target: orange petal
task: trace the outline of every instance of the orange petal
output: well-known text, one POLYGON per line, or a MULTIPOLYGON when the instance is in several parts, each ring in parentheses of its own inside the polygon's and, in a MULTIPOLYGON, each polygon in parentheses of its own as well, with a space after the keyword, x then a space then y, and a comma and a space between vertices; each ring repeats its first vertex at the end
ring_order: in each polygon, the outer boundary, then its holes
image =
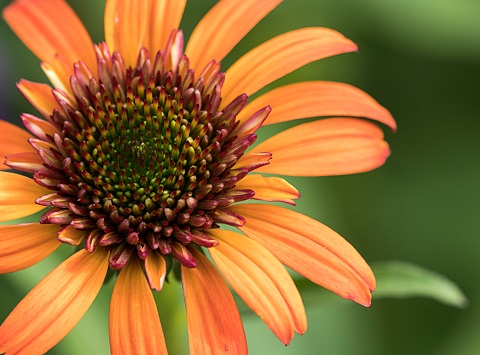
POLYGON ((190 354, 214 354, 228 352, 235 354, 248 354, 247 346, 242 322, 237 307, 228 287, 223 278, 216 269, 202 253, 192 248, 191 251, 197 264, 196 268, 181 267, 184 292, 187 313, 190 354))
POLYGON ((58 53, 65 61, 70 69, 74 63, 81 60, 87 64, 91 68, 95 68, 96 62, 92 41, 88 33, 78 17, 65 1, 61 0, 38 1, 32 0, 16 0, 4 9, 3 16, 11 28, 30 50, 42 61, 49 63, 53 60, 54 56, 58 53))
POLYGON ((57 239, 62 242, 73 246, 77 246, 90 234, 91 230, 81 230, 77 229, 72 225, 68 225, 59 231, 58 234, 57 239))
POLYGON ((53 88, 48 85, 44 84, 27 81, 22 79, 17 85, 17 87, 23 95, 29 102, 41 115, 47 119, 50 119, 50 116, 55 108, 60 108, 52 93, 53 88))
POLYGON ((121 354, 167 354, 166 346, 161 325, 156 306, 153 296, 141 267, 137 259, 133 257, 121 271, 116 281, 111 299, 109 321, 110 346, 112 355, 121 354))
POLYGON ((363 91, 350 85, 341 83, 321 81, 312 81, 292 84, 275 89, 259 97, 248 104, 236 118, 244 123, 253 113, 267 105, 271 105, 273 110, 265 121, 263 125, 271 124, 304 118, 324 116, 342 116, 363 117, 372 119, 383 123, 395 130, 396 126, 395 121, 389 112, 369 95, 363 91))
POLYGON ((0 353, 13 354, 41 354, 45 353, 60 341, 77 323, 88 309, 98 293, 103 283, 108 267, 108 254, 100 247, 92 254, 85 250, 77 252, 52 271, 38 284, 29 293, 16 307, 10 314, 0 328, 0 353))
POLYGON ((72 74, 72 71, 66 62, 59 56, 55 55, 51 62, 42 62, 41 67, 47 77, 52 84, 55 88, 60 90, 65 93, 72 95, 72 90, 70 84, 70 78, 72 74))
POLYGON ((161 291, 165 280, 167 268, 165 259, 160 255, 156 252, 151 252, 145 262, 145 269, 149 284, 152 289, 156 289, 157 291, 161 291))
POLYGON ((160 50, 164 51, 166 47, 169 37, 174 29, 178 29, 186 4, 186 0, 177 0, 173 1, 163 0, 149 0, 147 12, 149 17, 145 20, 146 32, 145 30, 143 43, 149 51, 151 56, 154 58, 157 52, 160 50))
POLYGON ((224 276, 230 284, 251 309, 262 318, 269 327, 284 344, 288 344, 293 337, 294 328, 302 335, 306 330, 307 324, 305 311, 301 297, 292 279, 281 263, 265 248, 253 240, 234 232, 219 230, 212 230, 210 234, 221 242, 217 247, 209 249, 213 259, 224 276))
POLYGON ((248 175, 235 184, 237 189, 249 189, 255 192, 253 199, 268 201, 283 202, 293 205, 295 205, 294 199, 300 198, 300 194, 297 189, 282 178, 274 177, 264 177, 261 175, 248 175))
POLYGON ((44 170, 43 162, 39 155, 35 152, 26 152, 24 153, 10 154, 5 157, 6 159, 4 164, 13 169, 31 173, 34 173, 40 170, 44 170))
POLYGON ((255 25, 278 5, 283 0, 224 0, 217 3, 202 19, 197 25, 191 36, 185 52, 189 58, 191 67, 201 71, 211 60, 221 61, 230 51, 255 25))
POLYGON ((59 228, 55 225, 42 225, 38 223, 28 223, 30 224, 4 225, 0 225, 0 274, 12 272, 27 268, 42 260, 56 250, 61 243, 56 238, 59 228))
POLYGON ((222 90, 222 101, 224 105, 230 103, 234 98, 243 93, 249 96, 279 78, 311 62, 331 56, 356 50, 357 46, 338 32, 324 28, 305 28, 286 33, 278 36, 258 46, 243 56, 227 70, 225 83, 222 90))
POLYGON ((35 204, 35 200, 39 197, 50 193, 51 191, 38 185, 31 179, 14 173, 0 172, 0 222, 25 217, 41 210, 46 207, 35 204))
POLYGON ((390 153, 389 145, 383 140, 383 133, 381 129, 370 122, 358 119, 346 118, 332 118, 307 123, 291 128, 276 135, 261 143, 252 150, 252 153, 266 151, 271 152, 273 157, 269 165, 261 167, 258 171, 268 173, 295 176, 325 176, 351 174, 370 171, 384 164, 390 153))
POLYGON ((249 152, 240 157, 240 158, 235 165, 233 169, 241 168, 245 168, 249 170, 254 170, 261 166, 269 164, 270 159, 272 158, 272 154, 268 152, 253 153, 249 152))
MULTIPOLYGON (((0 120, 0 159, 10 154, 13 154, 25 152, 31 152, 32 148, 28 142, 28 139, 32 137, 29 133, 15 125, 6 121, 0 120)), ((10 168, 0 163, 0 170, 5 170, 10 168)))
POLYGON ((375 279, 373 273, 368 265, 356 250, 348 242, 335 232, 321 223, 306 216, 290 210, 276 206, 257 204, 240 204, 229 208, 245 217, 247 222, 241 229, 247 236, 255 240, 264 246, 284 264, 316 283, 330 290, 347 299, 351 299, 365 306, 369 306, 371 302, 371 290, 375 290, 375 279))
POLYGON ((111 52, 118 51, 122 56, 126 67, 130 66, 135 67, 140 48, 141 48, 144 36, 147 30, 146 26, 149 22, 144 20, 150 16, 148 12, 148 1, 120 0, 107 0, 104 15, 104 20, 105 40, 111 52))

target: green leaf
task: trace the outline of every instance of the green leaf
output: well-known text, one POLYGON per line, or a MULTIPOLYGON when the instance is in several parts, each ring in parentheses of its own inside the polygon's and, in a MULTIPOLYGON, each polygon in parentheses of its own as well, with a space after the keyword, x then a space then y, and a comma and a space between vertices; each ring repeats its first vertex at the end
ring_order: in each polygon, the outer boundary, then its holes
POLYGON ((388 262, 376 263, 372 267, 377 279, 377 289, 373 295, 374 299, 385 298, 428 297, 448 305, 464 308, 468 304, 468 300, 456 284, 439 274, 435 272, 413 264, 397 261, 388 262))

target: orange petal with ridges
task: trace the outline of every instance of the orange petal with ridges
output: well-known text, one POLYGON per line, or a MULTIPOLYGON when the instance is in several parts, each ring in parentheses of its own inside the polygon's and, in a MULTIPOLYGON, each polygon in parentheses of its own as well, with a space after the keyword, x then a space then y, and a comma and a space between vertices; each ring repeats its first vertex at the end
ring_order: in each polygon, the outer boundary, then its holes
POLYGON ((222 90, 222 102, 225 106, 240 94, 245 93, 249 96, 270 83, 307 64, 320 59, 339 54, 357 50, 357 46, 338 32, 324 28, 304 28, 279 35, 253 49, 239 59, 227 70, 225 83, 222 90))
POLYGON ((139 262, 136 258, 132 258, 121 271, 115 283, 110 305, 109 323, 110 345, 112 355, 123 354, 167 354, 167 350, 157 309, 153 296, 139 262))
POLYGON ((20 354, 41 354, 45 353, 60 341, 80 320, 96 297, 104 281, 108 266, 108 254, 103 248, 98 248, 93 254, 85 250, 81 250, 70 257, 51 272, 38 284, 29 293, 16 307, 10 314, 0 328, 0 352, 7 355, 20 354))
POLYGON ((43 162, 39 155, 35 152, 26 152, 24 153, 10 154, 5 157, 5 162, 4 164, 13 169, 31 173, 35 173, 36 172, 44 169, 43 162))
POLYGON ((31 82, 23 79, 21 79, 17 85, 17 87, 22 94, 35 109, 46 119, 50 119, 50 116, 55 108, 60 108, 52 93, 53 88, 48 85, 40 83, 31 82))
MULTIPOLYGON (((32 148, 28 142, 28 139, 32 137, 29 133, 17 126, 9 122, 0 119, 0 159, 10 154, 13 154, 25 152, 29 152, 33 151, 32 148)), ((5 170, 10 168, 0 163, 0 170, 5 170)))
POLYGON ((47 77, 54 87, 69 95, 73 95, 73 93, 70 84, 70 78, 72 74, 72 71, 65 61, 58 55, 55 55, 51 62, 42 62, 40 65, 43 71, 47 77))
POLYGON ((251 102, 241 111, 237 117, 238 120, 245 121, 258 110, 267 105, 271 105, 273 110, 267 118, 263 125, 271 124, 305 118, 324 116, 341 116, 362 117, 372 119, 383 123, 395 130, 396 126, 395 121, 387 109, 386 109, 365 92, 348 84, 334 82, 320 81, 311 81, 292 84, 275 89, 257 98, 251 102))
POLYGON ((135 68, 139 51, 142 45, 145 33, 147 30, 146 26, 149 22, 144 20, 149 17, 147 1, 119 0, 107 0, 104 15, 104 22, 105 40, 111 52, 118 51, 121 55, 127 67, 131 66, 135 68))
POLYGON ((155 251, 151 251, 149 255, 145 262, 145 270, 150 287, 150 288, 155 289, 158 291, 161 291, 165 280, 167 268, 165 259, 155 251))
POLYGON ((250 174, 245 177, 236 184, 236 188, 241 189, 248 189, 253 190, 256 194, 251 198, 254 199, 275 202, 284 202, 293 205, 295 205, 294 199, 300 198, 300 194, 297 189, 282 178, 274 177, 265 177, 261 175, 254 175, 250 174))
POLYGON ((96 62, 92 41, 87 31, 78 17, 65 1, 61 0, 38 1, 32 0, 16 0, 3 10, 3 16, 11 28, 24 43, 40 60, 51 63, 55 54, 59 54, 66 62, 70 69, 74 62, 81 60, 92 68, 95 68, 96 62))
POLYGON ((292 338, 294 329, 302 335, 306 330, 307 324, 305 310, 299 292, 289 274, 280 262, 266 249, 261 245, 253 240, 235 232, 219 230, 211 230, 210 234, 221 242, 217 247, 209 249, 213 259, 228 282, 253 311, 259 315, 284 344, 288 344, 292 338))
POLYGON ((299 213, 281 207, 261 204, 240 204, 229 208, 245 217, 247 222, 241 229, 247 236, 255 240, 264 246, 284 264, 316 283, 332 291, 345 298, 350 299, 365 306, 369 306, 371 302, 371 293, 376 287, 374 275, 369 266, 351 244, 331 229, 317 221, 299 213))
POLYGON ((171 34, 174 29, 178 29, 186 4, 186 0, 177 0, 173 1, 163 0, 148 0, 148 16, 146 21, 146 30, 144 34, 143 44, 147 47, 153 59, 159 50, 164 50, 171 34))
POLYGON ((18 271, 29 267, 42 260, 56 250, 61 243, 55 238, 59 229, 57 225, 42 225, 38 223, 28 223, 30 224, 4 225, 0 225, 0 274, 18 271))
POLYGON ((185 52, 189 58, 191 67, 201 71, 211 60, 221 61, 240 40, 263 18, 275 8, 282 0, 224 0, 217 3, 202 19, 195 28, 191 36, 185 52))
POLYGON ((35 204, 35 200, 39 197, 50 193, 51 191, 38 185, 31 179, 17 174, 5 172, 0 172, 0 221, 7 221, 28 216, 41 210, 46 207, 35 204))
POLYGON ((352 174, 370 171, 384 164, 390 153, 389 145, 383 140, 383 131, 373 123, 364 120, 349 118, 330 118, 302 124, 284 131, 270 138, 253 148, 252 153, 267 151, 272 152, 272 159, 269 164, 258 169, 261 172, 294 176, 326 176, 352 174))
POLYGON ((181 267, 183 288, 187 314, 190 353, 202 355, 224 353, 228 352, 239 355, 248 353, 243 326, 238 309, 228 287, 223 278, 216 269, 202 253, 192 248, 191 251, 197 264, 196 268, 181 267))

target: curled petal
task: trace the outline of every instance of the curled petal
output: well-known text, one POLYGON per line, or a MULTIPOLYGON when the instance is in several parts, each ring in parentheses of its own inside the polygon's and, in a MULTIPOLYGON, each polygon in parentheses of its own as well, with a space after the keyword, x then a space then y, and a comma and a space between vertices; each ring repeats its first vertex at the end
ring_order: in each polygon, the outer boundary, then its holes
POLYGON ((110 342, 111 353, 114 355, 121 354, 167 354, 166 346, 161 325, 156 306, 153 296, 141 267, 136 257, 131 259, 121 271, 116 281, 111 299, 109 320, 110 342))
POLYGON ((161 291, 165 280, 167 268, 165 259, 160 255, 156 252, 152 251, 154 252, 150 252, 149 257, 145 261, 145 269, 149 284, 151 289, 156 289, 157 291, 161 291))
POLYGON ((3 14, 4 18, 12 29, 31 51, 41 60, 50 64, 56 54, 59 54, 65 61, 70 69, 74 63, 81 60, 92 68, 95 68, 95 56, 91 39, 82 23, 75 13, 64 0, 34 1, 36 0, 16 0, 4 9, 3 14))
POLYGON ((365 306, 369 306, 371 302, 371 293, 375 288, 375 279, 373 273, 368 265, 356 250, 348 242, 335 232, 319 222, 299 213, 283 208, 275 206, 256 204, 241 204, 230 208, 246 217, 247 222, 241 229, 247 236, 257 241, 269 250, 284 264, 316 283, 330 290, 347 299, 351 299, 365 306))
POLYGON ((35 200, 39 197, 50 193, 50 191, 38 185, 31 179, 14 173, 0 172, 0 221, 7 221, 28 216, 43 209, 45 207, 35 204, 35 200))
POLYGON ((76 253, 56 268, 39 283, 29 293, 16 307, 10 314, 0 328, 0 353, 13 354, 41 354, 45 353, 60 341, 77 323, 88 309, 98 293, 104 281, 108 266, 107 257, 108 253, 99 248, 93 253, 83 250, 76 253))
POLYGON ((18 271, 29 267, 44 259, 59 247, 61 243, 56 238, 58 230, 58 226, 50 225, 42 225, 38 223, 28 223, 30 224, 8 225, 0 225, 0 274, 18 271))
POLYGON ((278 36, 262 44, 250 51, 239 59, 227 70, 225 83, 222 90, 224 103, 228 103, 240 93, 244 93, 250 96, 270 83, 299 68, 311 62, 331 56, 356 50, 357 46, 338 32, 324 28, 305 28, 286 33, 278 36))
POLYGON ((186 49, 186 53, 190 61, 191 67, 200 69, 205 67, 211 59, 220 62, 230 51, 256 24, 276 7, 282 0, 225 0, 217 3, 202 19, 195 28, 191 36, 186 49))
POLYGON ((17 85, 17 87, 23 95, 36 110, 46 119, 50 120, 50 115, 52 115, 54 109, 59 109, 59 106, 52 93, 53 88, 48 85, 44 84, 27 81, 22 79, 17 85))
POLYGON ((42 140, 47 141, 49 140, 48 136, 53 137, 54 133, 58 133, 57 128, 51 123, 30 114, 22 114, 21 119, 26 129, 36 136, 42 140))
POLYGON ((165 0, 149 0, 147 6, 148 6, 147 10, 148 16, 145 21, 147 30, 144 34, 144 38, 143 43, 150 52, 151 56, 158 52, 157 51, 166 47, 169 37, 174 29, 178 29, 186 4, 186 0, 177 0, 173 1, 165 0))
POLYGON ((184 292, 187 314, 190 354, 215 354, 225 352, 233 354, 247 354, 247 346, 242 322, 237 307, 228 287, 223 278, 206 257, 197 250, 192 248, 192 253, 197 264, 197 268, 187 268, 182 265, 182 281, 184 292))
POLYGON ((146 26, 149 22, 144 20, 150 16, 147 4, 151 1, 115 0, 107 0, 104 15, 105 37, 106 42, 111 52, 117 51, 121 54, 126 66, 131 66, 135 68, 139 51, 141 47, 146 30, 146 26))
POLYGON ((256 194, 251 198, 254 199, 275 202, 284 202, 293 205, 295 205, 294 199, 300 198, 300 194, 297 189, 282 178, 274 177, 265 177, 261 175, 252 175, 248 175, 236 184, 236 188, 241 189, 248 189, 253 190, 256 194))
POLYGON ((13 169, 31 173, 34 173, 44 168, 42 160, 38 154, 33 152, 26 152, 24 153, 12 154, 5 156, 6 159, 4 164, 13 169))
POLYGON ((331 118, 302 124, 284 131, 266 140, 254 148, 250 153, 269 151, 274 156, 269 165, 259 168, 261 172, 294 176, 323 176, 352 174, 370 171, 384 164, 390 153, 389 145, 383 140, 383 131, 374 124, 365 120, 346 118, 331 118))
POLYGON ((293 329, 302 334, 306 331, 306 316, 302 301, 297 289, 290 276, 281 263, 265 248, 253 240, 234 232, 217 230, 212 230, 211 234, 221 242, 218 247, 209 249, 213 259, 223 275, 234 289, 256 314, 260 316, 284 344, 288 344, 293 337, 293 329))
POLYGON ((247 105, 237 117, 242 123, 249 117, 257 111, 267 105, 271 105, 273 109, 272 113, 268 116, 263 125, 271 124, 298 119, 323 116, 344 116, 369 118, 385 124, 395 130, 396 128, 396 122, 388 111, 370 96, 363 91, 350 85, 342 83, 322 81, 312 81, 291 84, 273 90, 257 98, 247 105))

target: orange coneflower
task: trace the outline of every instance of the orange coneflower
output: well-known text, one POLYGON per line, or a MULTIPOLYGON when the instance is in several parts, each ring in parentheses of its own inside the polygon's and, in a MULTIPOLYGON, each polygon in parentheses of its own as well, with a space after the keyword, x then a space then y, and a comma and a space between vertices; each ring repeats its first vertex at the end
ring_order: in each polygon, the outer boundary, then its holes
POLYGON ((376 280, 367 264, 350 244, 325 225, 292 210, 265 203, 273 201, 293 204, 300 193, 283 178, 262 176, 260 172, 284 175, 309 176, 348 174, 368 171, 382 165, 390 152, 381 129, 369 121, 352 117, 370 118, 395 128, 393 117, 367 94, 349 85, 322 81, 304 82, 277 88, 248 103, 248 97, 275 80, 312 61, 356 50, 356 45, 335 31, 323 28, 304 28, 280 35, 249 51, 223 74, 219 62, 280 0, 225 0, 217 3, 203 18, 193 32, 184 51, 182 30, 177 29, 187 0, 107 0, 105 12, 105 43, 94 45, 80 20, 63 0, 15 0, 2 13, 13 30, 38 57, 53 86, 21 80, 17 87, 43 117, 25 114, 20 118, 28 132, 0 120, 1 155, 6 157, 4 168, 23 172, 0 172, 0 220, 12 220, 45 210, 38 223, 0 226, 0 272, 5 273, 27 268, 46 257, 64 242, 80 249, 44 278, 15 308, 0 327, 0 352, 33 354, 47 352, 70 331, 88 309, 102 286, 108 267, 118 272, 110 307, 110 345, 113 354, 154 354, 167 352, 151 288, 160 291, 170 270, 180 267, 187 312, 190 352, 196 354, 248 352, 241 319, 226 281, 264 321, 282 342, 288 345, 295 331, 304 334, 307 325, 304 308, 299 293, 283 264, 341 296, 369 307, 376 280), (297 125, 249 149, 256 139, 255 131, 264 125, 315 116, 340 116, 297 125), (237 227, 242 233, 221 229, 224 224, 237 227), (261 203, 237 203, 252 199, 261 203))

